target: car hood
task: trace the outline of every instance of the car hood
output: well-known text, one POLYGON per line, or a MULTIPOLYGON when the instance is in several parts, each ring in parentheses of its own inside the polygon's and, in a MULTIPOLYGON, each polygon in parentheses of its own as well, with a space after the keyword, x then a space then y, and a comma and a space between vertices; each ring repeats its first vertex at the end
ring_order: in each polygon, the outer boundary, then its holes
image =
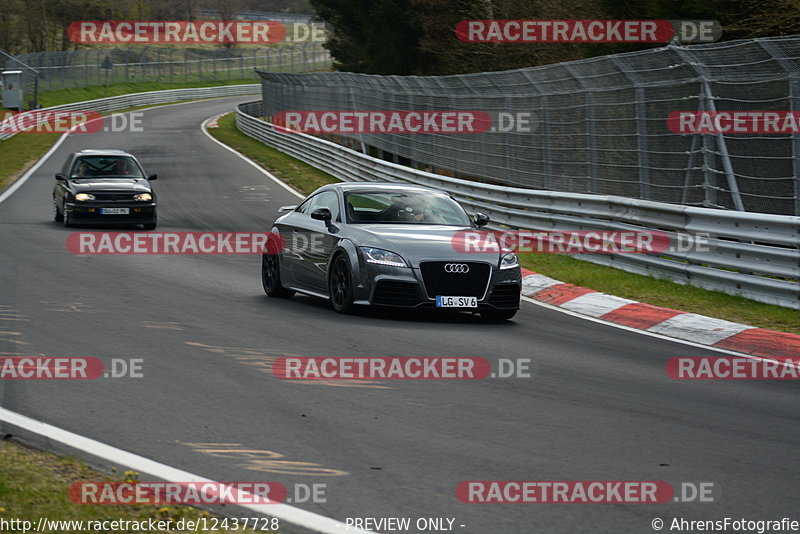
POLYGON ((416 268, 420 261, 431 260, 486 261, 496 265, 499 261, 499 252, 471 253, 460 252, 453 245, 453 237, 462 232, 475 229, 468 227, 433 225, 373 225, 348 225, 349 235, 357 245, 379 248, 395 252, 401 255, 416 268))
POLYGON ((107 179, 93 178, 91 179, 72 180, 71 185, 76 192, 105 191, 145 192, 151 192, 151 188, 148 181, 144 179, 107 179))

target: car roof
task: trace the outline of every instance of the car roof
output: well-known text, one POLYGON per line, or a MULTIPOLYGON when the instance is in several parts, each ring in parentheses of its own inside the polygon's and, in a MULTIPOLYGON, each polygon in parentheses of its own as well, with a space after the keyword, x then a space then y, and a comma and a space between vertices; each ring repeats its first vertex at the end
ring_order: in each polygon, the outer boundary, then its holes
POLYGON ((319 189, 326 190, 337 189, 344 192, 361 191, 379 191, 381 190, 397 192, 408 191, 418 191, 435 193, 448 195, 448 193, 438 189, 412 184, 389 182, 346 182, 342 183, 330 184, 319 189))
POLYGON ((132 154, 120 149, 84 149, 75 153, 79 156, 86 155, 113 156, 132 156, 132 154))

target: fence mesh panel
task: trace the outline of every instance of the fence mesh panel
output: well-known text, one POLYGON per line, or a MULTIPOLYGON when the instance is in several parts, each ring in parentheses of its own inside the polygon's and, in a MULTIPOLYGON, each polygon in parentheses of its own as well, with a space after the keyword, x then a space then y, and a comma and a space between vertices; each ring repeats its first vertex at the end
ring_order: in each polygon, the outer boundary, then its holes
POLYGON ((156 47, 104 48, 68 51, 21 54, 12 59, 0 58, 0 64, 5 66, 2 70, 23 69, 24 93, 26 102, 32 101, 36 74, 30 69, 21 67, 21 61, 38 71, 39 91, 76 88, 126 82, 191 82, 232 80, 252 77, 254 69, 278 72, 303 72, 328 69, 331 64, 329 52, 318 43, 307 42, 293 45, 258 48, 183 49, 156 47))
POLYGON ((800 139, 797 134, 676 134, 667 129, 666 118, 673 111, 800 111, 800 35, 693 46, 668 45, 662 48, 518 70, 437 77, 380 76, 349 73, 293 74, 261 71, 265 115, 272 116, 281 111, 320 110, 353 111, 384 110, 419 111, 476 110, 493 114, 531 112, 533 131, 488 132, 479 134, 357 134, 336 137, 384 157, 446 174, 505 185, 548 190, 615 195, 664 202, 785 215, 800 215, 800 139))

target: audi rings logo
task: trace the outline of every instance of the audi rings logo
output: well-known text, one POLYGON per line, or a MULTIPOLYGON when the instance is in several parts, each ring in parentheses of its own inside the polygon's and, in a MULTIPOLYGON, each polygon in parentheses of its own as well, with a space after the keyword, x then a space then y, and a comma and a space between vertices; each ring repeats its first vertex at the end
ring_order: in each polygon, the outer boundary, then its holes
POLYGON ((469 270, 469 265, 465 264, 453 263, 449 263, 444 266, 445 272, 450 273, 467 273, 469 270))

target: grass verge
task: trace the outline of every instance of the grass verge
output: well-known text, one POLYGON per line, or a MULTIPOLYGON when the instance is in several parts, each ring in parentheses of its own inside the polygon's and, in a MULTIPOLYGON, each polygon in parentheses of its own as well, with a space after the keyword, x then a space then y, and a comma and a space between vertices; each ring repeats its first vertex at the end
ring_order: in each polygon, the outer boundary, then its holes
POLYGON ((237 129, 235 125, 235 114, 231 113, 219 118, 218 123, 220 127, 207 130, 211 135, 220 141, 230 146, 249 158, 253 160, 286 183, 303 194, 308 194, 325 184, 339 182, 333 176, 248 136, 237 129))
MULTIPOLYGON (((72 483, 89 481, 93 482, 136 481, 139 474, 129 471, 116 477, 111 477, 90 468, 81 462, 68 458, 60 458, 52 454, 35 450, 7 441, 1 441, 0 447, 0 520, 9 521, 15 519, 30 521, 36 526, 41 517, 53 521, 97 521, 116 520, 139 521, 155 520, 172 521, 174 528, 180 519, 193 520, 207 518, 207 525, 212 526, 215 516, 206 511, 187 506, 93 505, 74 503, 69 497, 69 488, 72 483)), ((74 523, 52 531, 66 534, 81 533, 94 529, 86 528, 79 530, 74 523)), ((135 530, 118 528, 112 531, 117 533, 140 532, 181 532, 177 530, 135 530)), ((229 530, 241 534, 255 532, 251 530, 229 530)), ((200 528, 197 532, 213 532, 200 528)), ((8 532, 21 531, 12 527, 8 532)))
MULTIPOLYGON (((520 254, 523 267, 567 283, 654 305, 690 312, 769 329, 800 334, 800 314, 795 310, 757 302, 741 297, 626 272, 615 268, 597 265, 562 255, 544 254, 520 254)), ((303 193, 307 194, 322 185, 339 181, 332 176, 264 144, 236 130, 234 114, 229 114, 219 120, 219 128, 208 130, 214 137, 262 165, 274 174, 303 193)))
POLYGON ((56 133, 44 133, 40 134, 20 134, 4 141, 0 142, 0 192, 23 174, 26 170, 32 166, 48 151, 62 134, 56 133))

